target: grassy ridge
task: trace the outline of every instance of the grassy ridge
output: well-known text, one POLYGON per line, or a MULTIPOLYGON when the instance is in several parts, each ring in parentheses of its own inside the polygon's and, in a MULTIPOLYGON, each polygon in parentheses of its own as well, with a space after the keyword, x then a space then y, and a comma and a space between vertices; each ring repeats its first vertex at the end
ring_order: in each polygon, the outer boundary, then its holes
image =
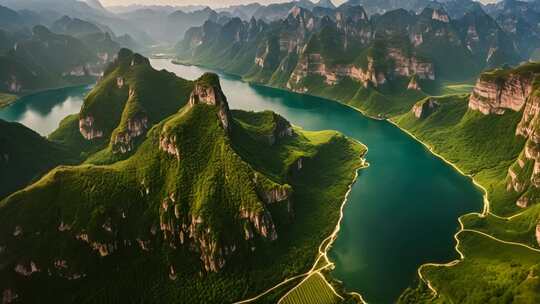
POLYGON ((535 252, 520 246, 502 243, 474 232, 466 232, 459 233, 460 247, 466 258, 452 267, 440 266, 426 266, 422 268, 422 272, 438 292, 437 297, 433 297, 431 291, 422 284, 415 290, 408 290, 399 301, 404 303, 535 303, 539 301, 540 297, 537 291, 540 286, 540 281, 538 277, 540 269, 540 252, 535 252))
POLYGON ((151 301, 157 297, 171 303, 224 303, 252 296, 287 277, 295 275, 310 267, 320 243, 333 230, 338 218, 341 201, 356 170, 361 164, 360 156, 366 151, 364 147, 334 132, 304 132, 296 129, 297 135, 267 149, 280 153, 261 154, 261 145, 239 135, 248 133, 252 135, 272 125, 274 114, 268 113, 250 119, 251 114, 237 112, 231 137, 224 136, 213 107, 201 105, 179 112, 154 127, 134 154, 126 160, 105 166, 85 165, 74 167, 60 167, 32 186, 9 197, 0 204, 0 230, 7 250, 1 253, 0 280, 7 282, 28 302, 52 299, 60 303, 78 301, 84 303, 151 301), (161 212, 162 201, 173 193, 182 218, 201 217, 212 238, 223 244, 237 241, 239 253, 228 260, 225 269, 218 273, 200 274, 201 264, 198 256, 184 246, 171 247, 165 234, 152 235, 152 226, 159 227, 162 220, 177 222, 176 216, 161 212), (269 205, 280 238, 275 243, 257 239, 252 243, 243 242, 242 227, 236 215, 239 209, 246 208, 255 211, 262 207, 253 180, 255 173, 263 185, 286 182, 293 188, 294 218, 292 222, 284 204, 269 205), (90 241, 106 244, 119 242, 114 254, 102 258, 85 243, 74 238, 79 233, 87 233, 90 241), (27 264, 32 260, 42 269, 52 269, 53 279, 42 272, 23 280, 12 271, 16 263, 27 264), (161 136, 175 136, 181 157, 177 159, 159 149, 161 136), (302 171, 284 171, 292 159, 306 157, 302 171), (75 273, 86 274, 83 279, 70 281, 57 277, 63 273, 68 276, 75 273), (138 248, 136 238, 149 241, 150 253, 138 248), (67 260, 68 269, 55 269, 53 262, 60 259, 67 260), (177 278, 173 281, 168 276, 170 264, 175 266, 177 278), (62 222, 71 225, 71 230, 62 232, 57 229, 62 222), (16 227, 22 227, 22 237, 13 236, 16 227), (268 162, 253 160, 274 155, 268 162), (110 222, 114 233, 103 229, 110 222), (250 246, 258 248, 252 254, 250 246))

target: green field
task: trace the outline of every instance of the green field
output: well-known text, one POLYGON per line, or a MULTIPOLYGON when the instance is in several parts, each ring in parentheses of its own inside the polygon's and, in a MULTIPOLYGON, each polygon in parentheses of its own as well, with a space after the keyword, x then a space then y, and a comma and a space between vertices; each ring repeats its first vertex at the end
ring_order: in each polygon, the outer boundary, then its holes
POLYGON ((319 273, 317 272, 312 274, 296 287, 292 290, 277 303, 281 304, 333 304, 340 303, 342 299, 329 285, 324 277, 319 273))

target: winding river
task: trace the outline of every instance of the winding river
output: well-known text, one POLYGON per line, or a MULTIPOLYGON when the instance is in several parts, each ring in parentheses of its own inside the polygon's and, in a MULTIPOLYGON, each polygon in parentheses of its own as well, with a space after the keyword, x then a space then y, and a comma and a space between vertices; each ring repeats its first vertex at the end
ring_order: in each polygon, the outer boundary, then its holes
MULTIPOLYGON (((398 129, 387 122, 366 118, 356 111, 341 104, 323 99, 245 83, 236 77, 222 74, 222 86, 232 108, 258 111, 263 110, 272 110, 282 115, 295 124, 310 130, 332 129, 337 130, 366 144, 369 148, 367 159, 371 166, 361 172, 347 203, 340 233, 330 253, 336 267, 332 274, 350 290, 360 292, 369 303, 392 303, 406 287, 414 283, 417 268, 425 262, 445 262, 456 258, 454 234, 458 228, 457 218, 465 213, 481 210, 482 194, 468 179, 434 156, 420 144, 398 129)), ((9 108, 0 111, 0 118, 20 122, 45 135, 54 130, 65 115, 77 112, 89 87, 76 87, 46 92, 26 97, 9 108)), ((165 59, 152 59, 152 65, 158 69, 166 69, 186 79, 195 79, 208 70, 200 68, 176 65, 165 59)))

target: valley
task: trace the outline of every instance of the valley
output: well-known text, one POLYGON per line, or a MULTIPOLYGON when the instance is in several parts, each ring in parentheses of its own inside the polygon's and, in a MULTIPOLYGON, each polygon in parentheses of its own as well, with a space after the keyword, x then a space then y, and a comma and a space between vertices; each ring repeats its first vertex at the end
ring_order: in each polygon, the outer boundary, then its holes
POLYGON ((327 304, 394 303, 540 303, 540 85, 540 0, 501 0, 491 3, 469 0, 349 0, 340 2, 300 0, 264 4, 200 5, 201 1, 189 1, 184 5, 149 5, 131 0, 120 6, 97 0, 0 0, 0 297, 3 303, 122 303, 126 302, 327 304))

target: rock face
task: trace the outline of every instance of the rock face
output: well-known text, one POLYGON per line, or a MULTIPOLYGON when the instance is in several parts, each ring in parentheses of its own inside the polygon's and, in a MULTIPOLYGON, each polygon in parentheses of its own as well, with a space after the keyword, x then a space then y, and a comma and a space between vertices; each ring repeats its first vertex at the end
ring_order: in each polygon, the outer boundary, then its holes
POLYGON ((115 135, 112 140, 112 147, 113 153, 120 153, 124 154, 129 152, 133 150, 134 146, 134 139, 146 133, 148 129, 148 118, 144 114, 140 114, 135 117, 128 120, 127 125, 127 129, 115 135))
POLYGON ((216 106, 220 109, 219 110, 218 115, 221 122, 223 128, 228 131, 230 127, 231 114, 230 113, 228 103, 226 97, 223 93, 220 85, 216 75, 207 74, 202 77, 204 80, 197 82, 189 99, 188 103, 191 107, 197 104, 206 104, 216 106), (204 78, 213 78, 208 81, 204 78))
POLYGON ((273 113, 274 121, 274 127, 269 135, 266 136, 268 144, 271 146, 276 144, 279 140, 284 138, 293 136, 295 134, 292 126, 289 121, 277 114, 273 113))
POLYGON ((325 83, 329 85, 334 85, 344 78, 348 77, 361 83, 366 87, 370 84, 377 86, 384 84, 387 80, 384 72, 375 70, 373 58, 368 58, 368 64, 366 69, 360 68, 352 64, 348 65, 339 65, 329 66, 324 63, 321 54, 309 54, 302 57, 292 74, 287 84, 287 88, 292 89, 300 93, 304 93, 307 89, 298 88, 298 86, 302 81, 302 80, 311 75, 323 76, 325 79, 325 83))
POLYGON ((540 66, 530 63, 512 70, 497 70, 484 73, 478 81, 469 100, 469 108, 480 112, 486 115, 501 115, 508 111, 518 112, 523 111, 522 117, 515 130, 516 136, 522 137, 526 140, 521 154, 512 166, 508 169, 507 178, 507 191, 514 192, 520 195, 515 204, 522 209, 538 201, 538 193, 540 189, 540 99, 537 95, 533 84, 534 80, 540 73, 540 66))
POLYGON ((538 224, 537 225, 535 230, 535 234, 538 245, 540 246, 540 223, 538 224))
POLYGON ((440 105, 439 104, 436 100, 432 98, 429 98, 426 100, 421 101, 414 105, 412 111, 417 119, 423 119, 427 117, 437 110, 437 109, 440 105))
POLYGON ((81 134, 86 140, 90 140, 99 138, 103 137, 103 131, 96 128, 95 125, 95 121, 93 116, 87 116, 79 119, 79 129, 81 134))
POLYGON ((486 79, 486 77, 481 77, 477 82, 474 88, 469 101, 469 109, 477 110, 485 114, 503 114, 507 108, 514 111, 520 111, 525 104, 526 100, 530 94, 532 89, 532 79, 518 75, 509 75, 508 77, 499 79, 486 79))
POLYGON ((421 89, 421 88, 418 82, 416 77, 414 75, 409 82, 408 86, 407 87, 408 90, 413 90, 420 91, 421 89))
POLYGON ((388 51, 388 56, 394 63, 394 75, 406 77, 410 77, 414 75, 420 79, 424 79, 435 80, 435 75, 433 65, 432 63, 421 60, 415 56, 405 56, 401 50, 396 48, 390 48, 388 51))

